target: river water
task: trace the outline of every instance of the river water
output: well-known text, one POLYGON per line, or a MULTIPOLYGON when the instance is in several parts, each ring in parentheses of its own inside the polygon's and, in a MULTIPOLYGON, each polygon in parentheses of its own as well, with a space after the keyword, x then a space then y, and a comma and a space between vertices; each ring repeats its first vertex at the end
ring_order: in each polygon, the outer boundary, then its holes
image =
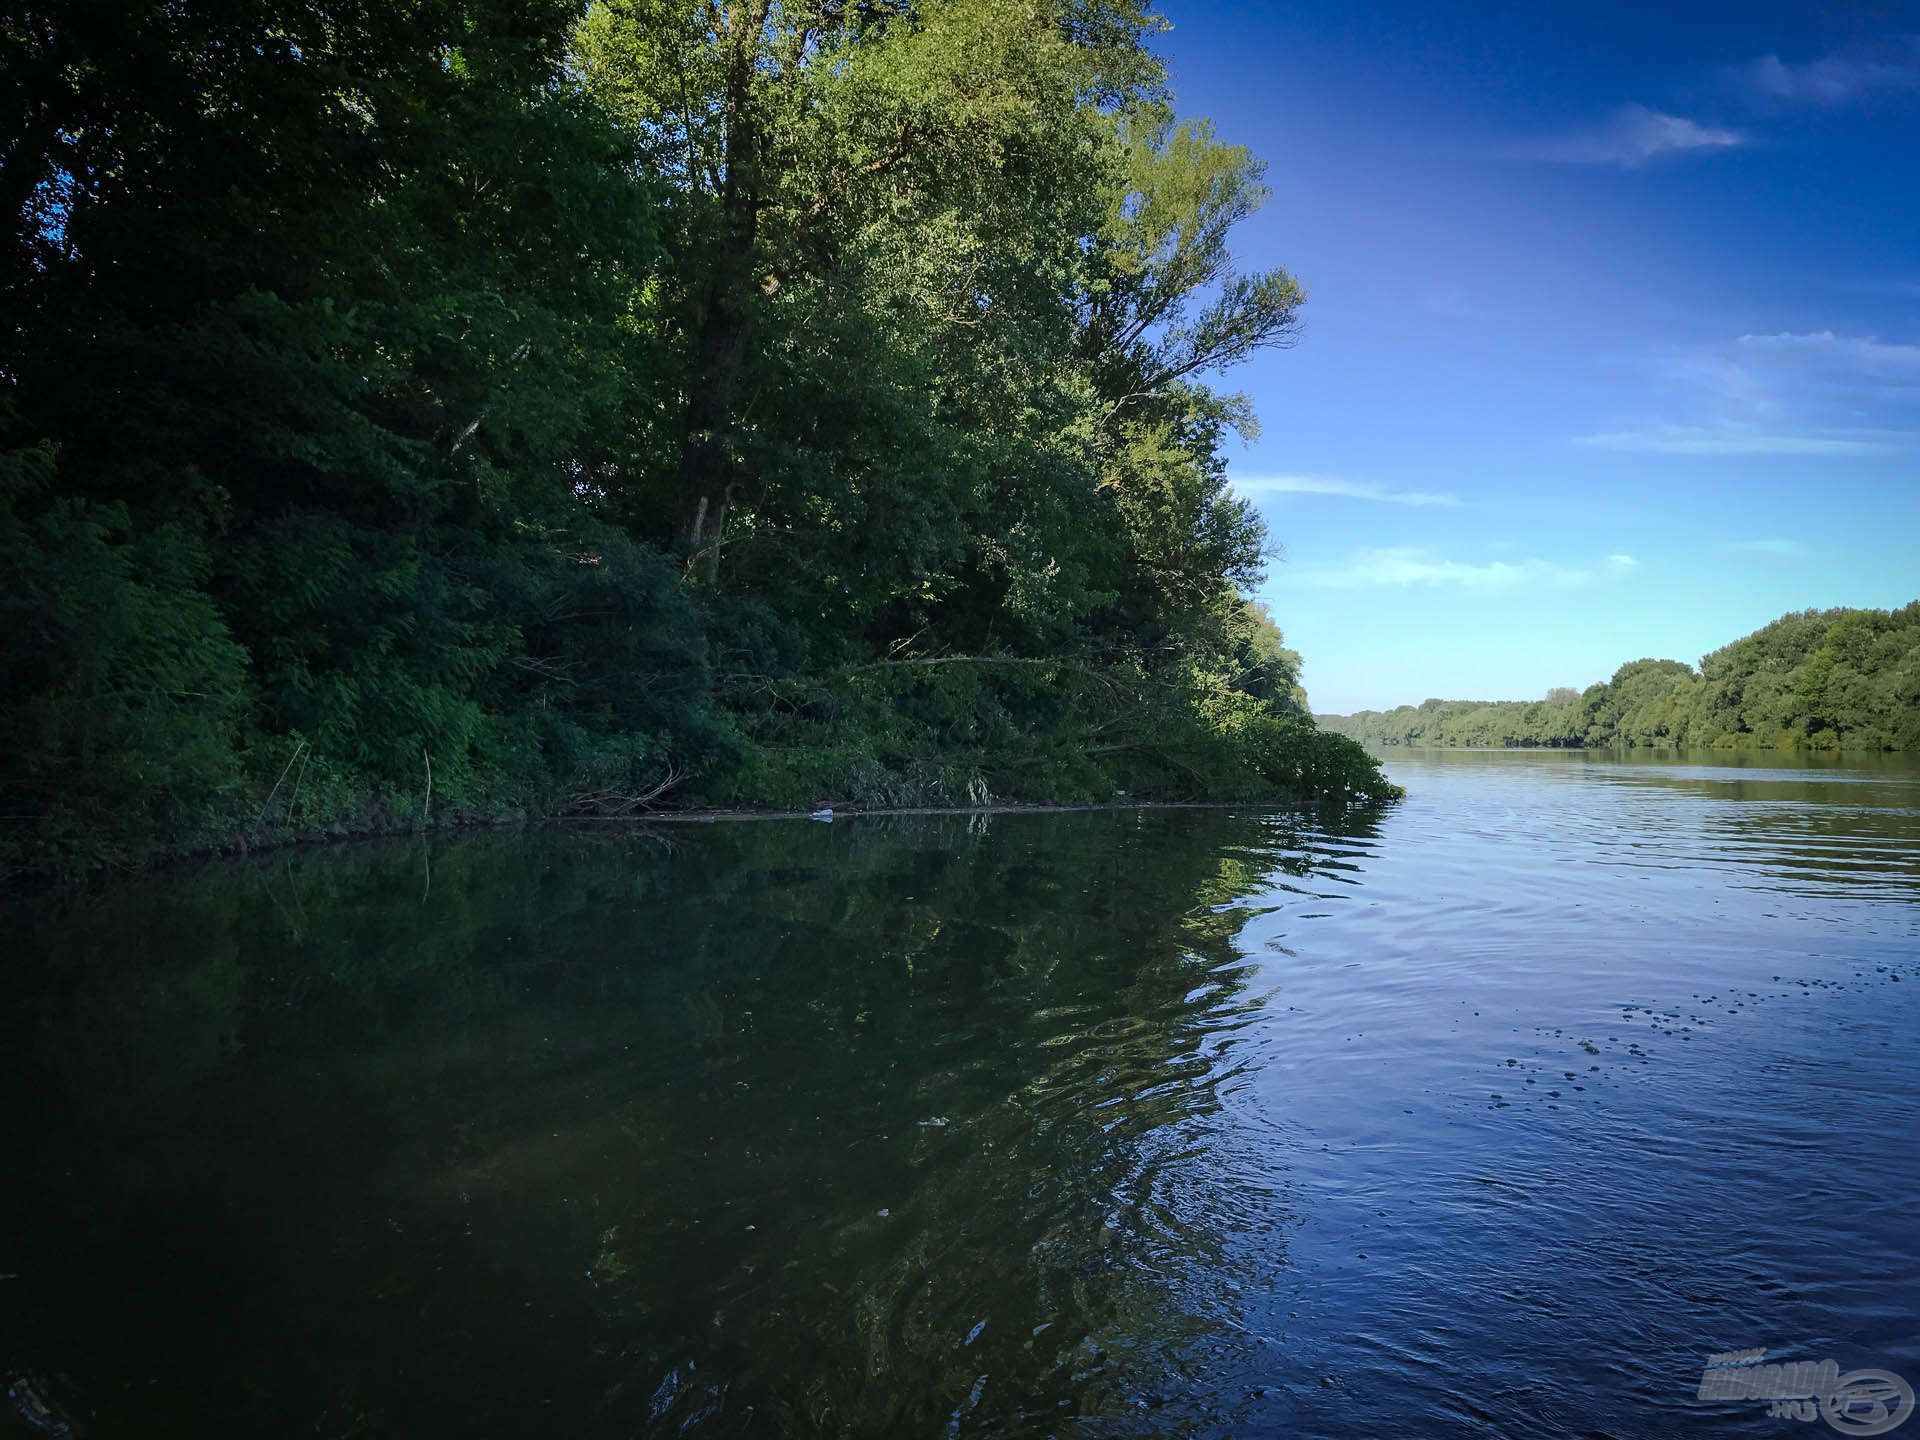
POLYGON ((1299 1436, 1817 1434, 1751 1400, 1695 1399, 1708 1356, 1739 1349, 1920 1377, 1920 766, 1910 760, 1391 752, 1407 801, 1379 814, 1182 810, 580 828, 296 852, 180 870, 14 916, 0 979, 7 1029, 0 1225, 0 1434, 34 1434, 27 1412, 82 1436, 1299 1436))

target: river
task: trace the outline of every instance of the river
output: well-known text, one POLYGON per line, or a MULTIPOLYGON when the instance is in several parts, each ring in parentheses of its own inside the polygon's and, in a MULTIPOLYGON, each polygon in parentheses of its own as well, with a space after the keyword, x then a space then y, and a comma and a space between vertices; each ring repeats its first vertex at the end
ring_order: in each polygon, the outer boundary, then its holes
POLYGON ((16 912, 0 985, 7 1021, 0 1253, 0 1370, 17 1432, 45 1405, 81 1436, 1253 1436, 1808 1434, 1755 1399, 1696 1399, 1709 1355, 1743 1349, 1920 1379, 1920 764, 1911 759, 1388 752, 1408 799, 1380 813, 1187 809, 545 829, 299 851, 187 867, 16 912))

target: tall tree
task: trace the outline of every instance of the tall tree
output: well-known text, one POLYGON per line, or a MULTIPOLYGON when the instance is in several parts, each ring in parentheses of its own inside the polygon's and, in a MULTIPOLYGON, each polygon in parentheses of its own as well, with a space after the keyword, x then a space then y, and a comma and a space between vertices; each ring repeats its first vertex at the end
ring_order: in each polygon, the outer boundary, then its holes
POLYGON ((987 0, 723 0, 597 0, 580 27, 578 51, 591 89, 642 127, 650 160, 677 184, 675 247, 680 335, 688 369, 671 513, 694 572, 715 576, 728 512, 757 482, 743 464, 742 381, 757 323, 786 287, 830 274, 855 236, 877 221, 904 230, 951 212, 990 212, 1005 200, 1007 166, 1037 155, 1058 155, 1086 130, 1089 106, 1133 104, 1156 90, 1161 72, 1141 43, 1160 23, 1136 0, 1058 0, 1018 7, 987 0))

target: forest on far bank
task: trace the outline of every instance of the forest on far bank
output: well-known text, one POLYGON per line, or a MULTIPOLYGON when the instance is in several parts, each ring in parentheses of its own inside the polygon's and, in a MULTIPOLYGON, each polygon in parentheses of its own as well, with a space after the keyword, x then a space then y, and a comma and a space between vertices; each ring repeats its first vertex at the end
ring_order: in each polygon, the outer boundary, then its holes
POLYGON ((525 815, 631 816, 661 805, 964 804, 1010 799, 1389 797, 1395 791, 1359 745, 1314 726, 1293 652, 1250 594, 1269 548, 1259 516, 1226 485, 1224 453, 1257 426, 1248 401, 1213 382, 1256 352, 1292 343, 1305 291, 1285 270, 1241 270, 1228 241, 1267 197, 1261 161, 1175 109, 1147 0, 815 0, 234 0, 176 5, 26 0, 0 18, 6 95, 0 356, 0 876, 124 869, 178 851, 525 815))
POLYGON ((1676 660, 1639 659, 1622 666, 1611 679, 1580 690, 1558 687, 1538 701, 1483 702, 1430 699, 1417 706, 1317 717, 1323 726, 1371 745, 1471 747, 1709 747, 1718 749, 1783 748, 1920 751, 1920 600, 1894 611, 1838 608, 1791 613, 1703 658, 1698 669, 1676 660))

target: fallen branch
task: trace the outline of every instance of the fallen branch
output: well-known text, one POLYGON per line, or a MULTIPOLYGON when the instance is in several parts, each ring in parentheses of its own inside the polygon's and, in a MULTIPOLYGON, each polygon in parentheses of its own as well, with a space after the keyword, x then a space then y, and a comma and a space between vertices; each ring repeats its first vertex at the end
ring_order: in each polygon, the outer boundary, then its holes
POLYGON ((265 819, 278 790, 289 772, 306 747, 307 742, 303 739, 297 742, 295 747, 264 803, 256 823, 264 823, 265 819))
POLYGON ((664 776, 650 787, 636 794, 625 794, 615 791, 581 792, 571 797, 571 808, 611 817, 627 816, 646 809, 667 792, 681 784, 688 777, 678 767, 670 764, 664 776))

